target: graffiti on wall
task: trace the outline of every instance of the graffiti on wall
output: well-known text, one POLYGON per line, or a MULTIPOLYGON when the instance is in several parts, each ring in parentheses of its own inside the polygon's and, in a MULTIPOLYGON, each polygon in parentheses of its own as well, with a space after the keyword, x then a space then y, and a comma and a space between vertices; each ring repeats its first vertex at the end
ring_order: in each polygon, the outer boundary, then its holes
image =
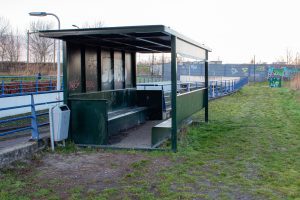
POLYGON ((256 67, 255 71, 258 72, 264 72, 265 70, 265 66, 256 66, 256 67))
POLYGON ((272 87, 281 87, 281 82, 282 78, 286 77, 285 76, 285 72, 286 68, 279 68, 269 67, 268 72, 268 76, 269 86, 272 87))
POLYGON ((233 75, 238 73, 238 70, 235 68, 231 68, 231 74, 233 75))
POLYGON ((249 68, 248 67, 246 68, 242 68, 242 70, 245 76, 249 76, 248 75, 249 68))

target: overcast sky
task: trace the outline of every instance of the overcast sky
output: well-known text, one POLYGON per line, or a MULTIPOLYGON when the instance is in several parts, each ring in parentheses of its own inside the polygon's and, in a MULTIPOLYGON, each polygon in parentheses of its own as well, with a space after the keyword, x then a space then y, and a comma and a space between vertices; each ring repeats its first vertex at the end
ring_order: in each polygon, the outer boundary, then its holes
MULTIPOLYGON (((0 0, 0 16, 6 17, 14 27, 18 27, 22 31, 28 28, 30 21, 36 20, 38 17, 29 17, 27 12, 36 11, 42 11, 55 13, 59 16, 62 28, 72 28, 72 23, 81 26, 86 22, 93 22, 97 20, 103 20, 105 26, 117 26, 162 24, 168 26, 177 31, 191 38, 212 48, 213 52, 210 55, 210 60, 215 60, 219 59, 226 63, 249 63, 253 56, 256 55, 256 61, 272 62, 281 56, 285 57, 287 48, 291 49, 293 53, 300 52, 300 0, 294 0, 188 0, 96 0, 0 0)), ((40 19, 56 22, 54 17, 48 16, 40 19)))

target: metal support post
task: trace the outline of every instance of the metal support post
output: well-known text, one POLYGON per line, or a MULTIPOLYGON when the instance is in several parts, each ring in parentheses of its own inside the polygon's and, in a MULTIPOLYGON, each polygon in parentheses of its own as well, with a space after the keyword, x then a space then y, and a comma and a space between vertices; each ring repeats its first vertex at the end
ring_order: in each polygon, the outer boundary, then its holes
POLYGON ((233 80, 233 90, 235 90, 235 84, 236 80, 233 80))
POLYGON ((215 91, 216 89, 216 96, 218 96, 218 81, 216 81, 215 87, 216 87, 215 91))
POLYGON ((36 92, 38 92, 38 79, 36 79, 36 86, 35 84, 36 88, 36 92))
POLYGON ((176 110, 177 90, 177 61, 176 42, 176 38, 175 36, 171 36, 171 98, 172 116, 172 120, 171 139, 173 153, 177 151, 177 123, 176 110))
POLYGON ((52 80, 50 76, 49 85, 49 91, 53 90, 52 89, 52 80))
POLYGON ((29 49, 30 37, 30 33, 28 29, 27 34, 27 68, 29 64, 29 49))
POLYGON ((212 98, 212 81, 210 81, 209 84, 209 94, 212 98))
POLYGON ((20 82, 19 88, 19 92, 22 93, 22 79, 20 82))
POLYGON ((220 86, 220 94, 222 97, 223 93, 223 83, 221 79, 220 86))
POLYGON ((5 87, 4 86, 4 80, 2 80, 2 88, 1 86, 2 90, 1 88, 2 92, 2 94, 3 96, 5 92, 4 91, 5 87))
MULTIPOLYGON (((205 98, 204 96, 205 100, 205 122, 208 122, 208 62, 206 59, 205 64, 205 89, 206 87, 205 94, 205 98)), ((208 54, 207 51, 206 54, 208 54)), ((206 57, 208 57, 207 55, 206 57)))
POLYGON ((39 136, 37 119, 35 108, 34 99, 33 95, 31 93, 31 123, 32 133, 31 140, 39 140, 39 136))

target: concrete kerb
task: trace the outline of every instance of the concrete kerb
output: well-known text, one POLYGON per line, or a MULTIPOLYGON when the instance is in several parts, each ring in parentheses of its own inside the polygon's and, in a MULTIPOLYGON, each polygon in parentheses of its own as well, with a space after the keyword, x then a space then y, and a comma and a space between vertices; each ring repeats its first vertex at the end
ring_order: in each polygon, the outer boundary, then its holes
POLYGON ((19 160, 32 157, 34 154, 41 150, 42 150, 48 145, 49 137, 45 137, 38 141, 29 141, 19 144, 9 148, 7 148, 0 150, 0 168, 7 166, 13 162, 19 160))

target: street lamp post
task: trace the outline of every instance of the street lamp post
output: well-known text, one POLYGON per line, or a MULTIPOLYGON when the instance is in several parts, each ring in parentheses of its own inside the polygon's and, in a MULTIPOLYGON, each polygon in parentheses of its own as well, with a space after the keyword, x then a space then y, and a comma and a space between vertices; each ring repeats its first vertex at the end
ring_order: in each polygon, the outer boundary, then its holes
MULTIPOLYGON (((60 40, 58 40, 57 58, 57 84, 56 88, 57 90, 61 90, 60 72, 61 71, 60 62, 60 40)), ((30 12, 29 15, 32 16, 38 16, 40 17, 49 15, 53 16, 57 19, 58 23, 58 28, 60 31, 60 21, 57 15, 53 14, 54 13, 40 12, 30 12)), ((58 92, 58 100, 60 100, 60 95, 58 92)))

